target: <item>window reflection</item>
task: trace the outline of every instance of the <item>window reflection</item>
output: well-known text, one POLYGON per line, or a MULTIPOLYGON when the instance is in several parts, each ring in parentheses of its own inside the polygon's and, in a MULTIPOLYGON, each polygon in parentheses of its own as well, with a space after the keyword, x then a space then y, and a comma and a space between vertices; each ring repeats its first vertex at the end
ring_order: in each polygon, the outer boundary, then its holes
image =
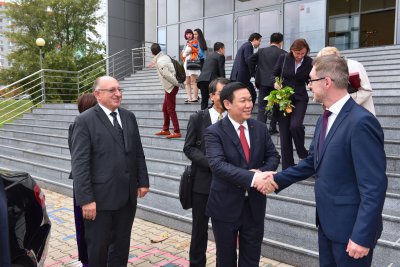
POLYGON ((157 12, 158 14, 158 25, 165 25, 166 23, 166 0, 158 0, 157 12))
POLYGON ((210 51, 213 51, 213 46, 215 42, 221 42, 225 44, 225 55, 227 60, 232 59, 233 51, 233 15, 227 15, 223 16, 205 19, 204 35, 207 42, 207 46, 209 47, 210 51), (218 24, 218 27, 214 26, 218 24), (222 32, 221 29, 225 29, 222 32))
POLYGON ((182 21, 186 21, 196 19, 203 17, 203 1, 194 0, 180 0, 180 20, 182 21))

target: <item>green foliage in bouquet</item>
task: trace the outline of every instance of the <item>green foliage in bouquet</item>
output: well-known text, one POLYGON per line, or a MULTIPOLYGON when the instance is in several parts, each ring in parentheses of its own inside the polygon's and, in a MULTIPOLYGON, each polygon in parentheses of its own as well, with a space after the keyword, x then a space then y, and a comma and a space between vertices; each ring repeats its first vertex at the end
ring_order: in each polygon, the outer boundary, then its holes
POLYGON ((282 79, 281 81, 280 77, 276 77, 276 82, 281 88, 282 89, 277 90, 273 90, 268 96, 263 99, 268 101, 268 102, 265 109, 272 112, 274 104, 279 106, 279 110, 283 111, 283 112, 285 116, 290 113, 292 112, 292 108, 294 107, 290 98, 293 93, 294 95, 294 90, 292 87, 286 86, 282 88, 282 79))

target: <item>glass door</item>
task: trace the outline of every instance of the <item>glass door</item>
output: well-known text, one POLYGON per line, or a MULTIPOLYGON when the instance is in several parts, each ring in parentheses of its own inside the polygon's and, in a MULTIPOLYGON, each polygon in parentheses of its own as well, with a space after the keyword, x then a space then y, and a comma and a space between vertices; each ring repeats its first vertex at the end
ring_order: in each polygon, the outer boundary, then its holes
POLYGON ((258 32, 263 36, 260 48, 261 47, 266 47, 269 45, 269 41, 270 35, 274 32, 282 32, 282 14, 279 6, 272 9, 261 9, 256 11, 236 14, 235 19, 235 26, 234 49, 234 56, 243 43, 247 42, 249 37, 251 33, 258 32))

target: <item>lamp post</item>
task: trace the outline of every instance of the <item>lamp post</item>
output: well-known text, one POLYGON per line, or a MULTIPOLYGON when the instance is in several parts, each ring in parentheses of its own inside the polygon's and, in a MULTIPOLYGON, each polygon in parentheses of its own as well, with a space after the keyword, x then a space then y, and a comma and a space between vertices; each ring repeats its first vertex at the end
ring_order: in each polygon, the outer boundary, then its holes
POLYGON ((42 38, 37 38, 36 40, 36 44, 39 48, 40 53, 39 54, 40 70, 41 82, 42 100, 44 104, 45 102, 45 95, 44 78, 43 72, 42 57, 42 48, 45 44, 45 40, 42 38))

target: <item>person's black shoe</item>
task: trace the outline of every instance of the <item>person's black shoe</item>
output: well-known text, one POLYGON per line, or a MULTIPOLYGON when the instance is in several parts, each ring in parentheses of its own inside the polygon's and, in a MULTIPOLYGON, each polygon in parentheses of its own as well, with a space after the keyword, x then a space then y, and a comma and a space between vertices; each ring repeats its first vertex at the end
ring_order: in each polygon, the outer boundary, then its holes
POLYGON ((275 128, 269 128, 269 130, 268 131, 270 135, 278 134, 279 133, 277 129, 275 128))

